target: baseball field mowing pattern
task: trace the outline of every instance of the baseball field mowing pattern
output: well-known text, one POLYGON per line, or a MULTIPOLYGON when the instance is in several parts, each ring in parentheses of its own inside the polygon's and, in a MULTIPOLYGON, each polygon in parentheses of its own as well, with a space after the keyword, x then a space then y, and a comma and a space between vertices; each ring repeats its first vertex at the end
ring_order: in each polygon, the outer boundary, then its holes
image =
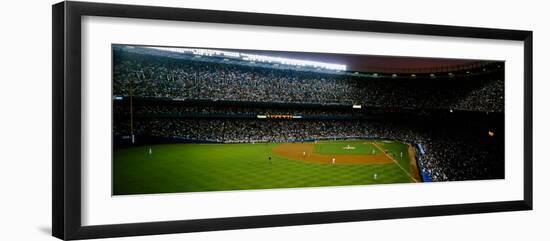
POLYGON ((134 147, 116 150, 113 156, 113 195, 190 192, 281 188, 335 186, 358 185, 389 183, 406 183, 419 181, 417 170, 413 164, 414 160, 409 158, 412 148, 407 144, 391 141, 367 140, 354 140, 352 141, 327 141, 315 143, 276 143, 236 144, 171 144, 134 147), (149 155, 149 147, 153 151, 149 155), (268 156, 272 157, 270 162, 268 156))

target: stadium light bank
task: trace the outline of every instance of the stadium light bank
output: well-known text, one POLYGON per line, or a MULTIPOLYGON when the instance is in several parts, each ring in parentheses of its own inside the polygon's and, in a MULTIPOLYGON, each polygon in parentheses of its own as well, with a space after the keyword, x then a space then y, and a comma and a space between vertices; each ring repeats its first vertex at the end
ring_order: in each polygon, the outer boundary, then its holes
POLYGON ((182 48, 160 47, 147 47, 149 48, 164 51, 174 52, 178 53, 187 54, 191 54, 199 56, 206 56, 219 57, 239 59, 241 60, 253 62, 260 62, 278 64, 294 66, 316 68, 320 68, 329 70, 342 71, 346 71, 347 67, 346 65, 328 63, 313 61, 278 57, 244 53, 220 50, 209 49, 189 48, 182 48))

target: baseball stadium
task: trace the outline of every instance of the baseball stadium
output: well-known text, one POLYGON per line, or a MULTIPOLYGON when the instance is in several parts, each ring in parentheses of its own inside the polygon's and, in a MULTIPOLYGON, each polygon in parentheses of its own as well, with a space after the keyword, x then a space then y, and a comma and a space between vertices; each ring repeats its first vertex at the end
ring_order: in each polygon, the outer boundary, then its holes
POLYGON ((112 131, 113 135, 112 174, 112 195, 120 195, 317 187, 500 179, 504 178, 504 63, 500 61, 293 52, 146 46, 112 44, 112 131))

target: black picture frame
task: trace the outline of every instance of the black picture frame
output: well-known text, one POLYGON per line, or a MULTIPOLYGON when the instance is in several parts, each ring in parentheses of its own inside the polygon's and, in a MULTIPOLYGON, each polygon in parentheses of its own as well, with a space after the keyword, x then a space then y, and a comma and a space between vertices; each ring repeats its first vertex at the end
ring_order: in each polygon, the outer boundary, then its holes
POLYGON ((176 233, 313 224, 390 219, 496 212, 526 210, 532 210, 532 73, 533 31, 512 30, 436 25, 359 20, 222 11, 112 4, 81 2, 61 2, 52 6, 53 39, 52 44, 53 80, 52 161, 53 186, 52 205, 52 232, 55 237, 65 240, 176 233), (81 16, 96 16, 202 22, 338 30, 363 31, 369 32, 474 38, 523 41, 524 45, 524 164, 524 192, 523 199, 498 202, 470 203, 447 205, 359 210, 348 210, 324 212, 187 220, 91 226, 82 226, 81 221, 81 87, 81 16))

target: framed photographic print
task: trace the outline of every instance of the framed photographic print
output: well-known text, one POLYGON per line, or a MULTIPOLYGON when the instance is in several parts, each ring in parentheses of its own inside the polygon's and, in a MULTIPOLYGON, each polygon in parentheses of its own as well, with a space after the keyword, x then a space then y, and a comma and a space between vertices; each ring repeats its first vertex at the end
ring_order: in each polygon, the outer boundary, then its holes
POLYGON ((67 1, 53 5, 53 235, 63 240, 281 226, 524 210, 532 210, 532 31, 526 31, 237 12, 78 2, 67 1))

